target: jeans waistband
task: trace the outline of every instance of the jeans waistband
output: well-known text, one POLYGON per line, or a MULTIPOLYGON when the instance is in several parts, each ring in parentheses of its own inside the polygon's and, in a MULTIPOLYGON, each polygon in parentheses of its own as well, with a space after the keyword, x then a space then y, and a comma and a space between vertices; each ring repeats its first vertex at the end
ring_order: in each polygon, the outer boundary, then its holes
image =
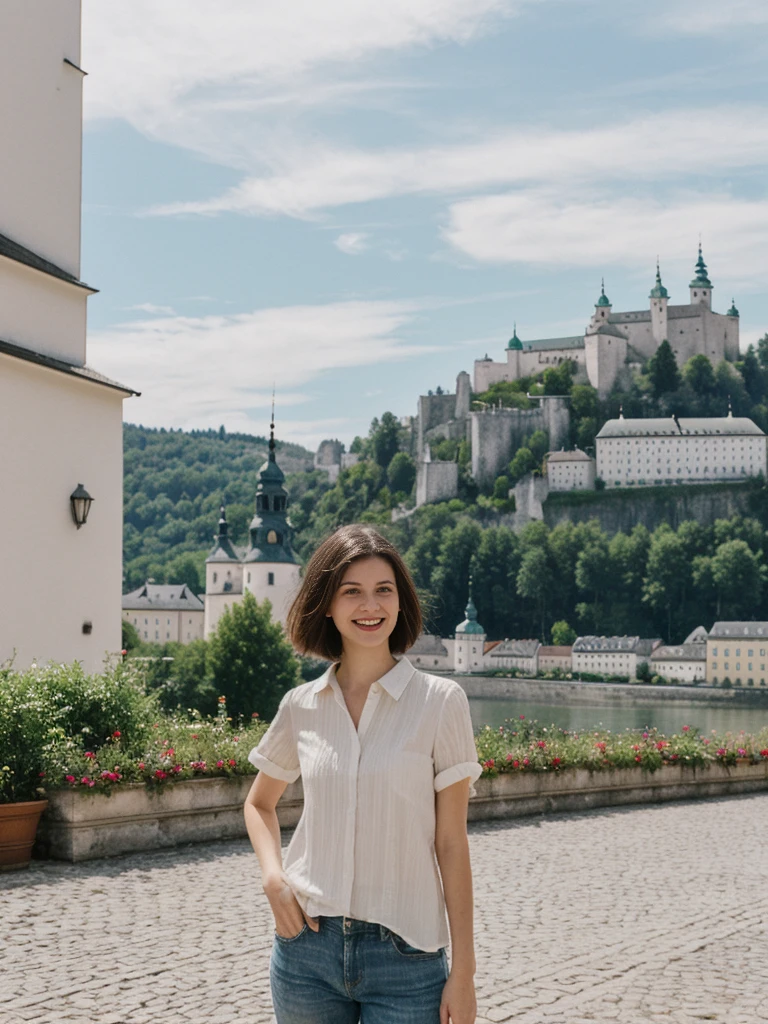
POLYGON ((331 916, 319 915, 323 925, 333 931, 347 935, 376 934, 382 939, 389 938, 390 930, 385 926, 375 922, 370 922, 343 916, 331 916))

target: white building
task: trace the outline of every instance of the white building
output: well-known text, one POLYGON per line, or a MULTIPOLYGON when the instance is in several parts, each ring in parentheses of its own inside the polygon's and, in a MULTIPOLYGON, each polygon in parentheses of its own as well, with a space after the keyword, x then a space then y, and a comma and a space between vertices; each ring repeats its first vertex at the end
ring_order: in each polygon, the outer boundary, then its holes
POLYGON ((597 474, 608 487, 622 487, 745 480, 766 473, 766 435, 751 419, 733 416, 729 409, 727 417, 625 419, 622 414, 618 419, 608 420, 596 437, 597 474))
POLYGON ((660 645, 651 654, 651 672, 669 679, 684 682, 692 682, 703 681, 706 677, 707 630, 700 625, 689 635, 681 645, 675 646, 660 645))
POLYGON ((245 593, 250 591, 259 603, 267 598, 272 604, 272 618, 284 626, 289 608, 298 590, 300 579, 300 568, 291 547, 292 527, 287 516, 288 496, 283 485, 285 478, 276 461, 273 421, 271 425, 268 458, 259 471, 260 478, 256 491, 256 512, 250 526, 250 545, 244 553, 237 552, 229 539, 225 511, 222 505, 218 533, 214 547, 206 562, 206 582, 204 635, 206 640, 215 629, 224 609, 242 601, 245 593))
POLYGON ((706 680, 714 685, 721 684, 727 679, 733 684, 744 686, 768 686, 768 622, 752 621, 748 622, 722 621, 714 624, 707 638, 707 657, 706 680))
POLYGON ((452 638, 443 639, 437 636, 429 634, 422 634, 407 652, 408 659, 417 667, 426 672, 433 671, 449 671, 455 668, 455 656, 454 651, 456 640, 452 638))
POLYGON ((493 670, 515 669, 535 677, 538 670, 538 653, 541 647, 540 641, 533 639, 506 639, 493 647, 488 656, 488 667, 493 670))
POLYGON ((554 670, 558 670, 565 673, 571 672, 572 664, 572 646, 542 646, 538 648, 537 656, 538 670, 541 672, 554 670))
POLYGON ((574 361, 602 396, 608 394, 624 370, 632 365, 639 365, 651 358, 662 341, 668 340, 680 366, 695 354, 706 354, 714 364, 725 358, 734 361, 739 358, 739 314, 733 304, 725 315, 712 311, 712 286, 700 247, 695 272, 689 287, 689 302, 682 305, 668 305, 668 292, 662 283, 658 265, 655 286, 650 290, 648 309, 615 313, 603 288, 588 325, 581 335, 553 339, 521 340, 515 330, 508 344, 504 361, 496 362, 487 357, 474 363, 474 391, 479 394, 498 381, 519 379, 560 365, 565 361, 574 361))
POLYGON ((546 472, 549 491, 593 490, 595 486, 596 469, 595 460, 578 448, 571 451, 562 450, 549 452, 546 457, 546 472))
POLYGON ((584 672, 599 675, 616 675, 627 676, 630 680, 636 678, 639 665, 649 662, 653 651, 662 643, 661 638, 645 639, 635 636, 609 637, 601 636, 585 636, 577 638, 572 647, 572 673, 584 672))
POLYGON ((101 670, 106 655, 116 655, 121 649, 122 511, 122 403, 132 389, 107 379, 88 366, 86 348, 86 304, 94 290, 80 280, 81 156, 83 72, 80 67, 80 0, 4 0, 0 7, 0 112, 0 406, 0 562, 3 584, 0 594, 0 664, 12 659, 19 670, 32 663, 80 661, 88 672, 101 670), (70 501, 76 491, 94 499, 86 523, 74 521, 87 504, 70 501))
POLYGON ((148 582, 122 597, 123 618, 134 626, 143 641, 161 643, 171 642, 188 643, 204 636, 204 604, 186 584, 159 585, 148 582))
POLYGON ((465 619, 456 627, 454 647, 454 671, 461 673, 474 673, 483 672, 485 665, 485 648, 486 634, 484 629, 477 620, 477 610, 474 604, 472 593, 472 582, 470 578, 468 602, 465 611, 465 619))

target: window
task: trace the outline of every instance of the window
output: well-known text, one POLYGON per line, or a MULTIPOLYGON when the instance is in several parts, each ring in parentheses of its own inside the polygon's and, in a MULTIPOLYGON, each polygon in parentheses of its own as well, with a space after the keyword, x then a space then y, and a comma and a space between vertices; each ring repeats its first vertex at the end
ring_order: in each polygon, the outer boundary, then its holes
POLYGON ((249 583, 250 585, 251 579, 251 574, 249 571, 247 574, 247 583, 249 583))
POLYGON ((712 653, 714 657, 717 657, 718 651, 719 650, 715 647, 712 648, 712 653))
POLYGON ((155 625, 159 625, 159 618, 156 618, 155 621, 155 625))
POLYGON ((275 530, 269 530, 267 536, 267 543, 272 544, 278 544, 278 536, 275 530))
POLYGON ((213 574, 213 582, 214 584, 217 583, 217 574, 215 571, 213 574))
POLYGON ((169 625, 171 624, 171 620, 169 617, 167 620, 167 625, 169 625))
POLYGON ((269 572, 267 581, 268 585, 274 585, 275 580, 273 572, 269 572))
POLYGON ((157 629, 155 632, 155 638, 156 640, 159 639, 159 632, 157 629))
POLYGON ((166 634, 166 638, 167 640, 170 639, 170 632, 167 631, 166 634))
POLYGON ((148 625, 148 620, 146 617, 144 620, 144 625, 148 625))

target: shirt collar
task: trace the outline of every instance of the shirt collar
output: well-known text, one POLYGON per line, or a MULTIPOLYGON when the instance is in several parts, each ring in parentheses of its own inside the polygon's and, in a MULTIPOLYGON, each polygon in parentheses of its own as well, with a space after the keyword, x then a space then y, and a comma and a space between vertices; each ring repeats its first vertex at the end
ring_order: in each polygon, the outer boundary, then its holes
MULTIPOLYGON (((394 700, 399 700, 415 671, 414 667, 406 657, 401 655, 396 658, 397 664, 381 677, 377 681, 394 700)), ((315 696, 327 687, 337 690, 339 686, 336 676, 336 665, 332 665, 312 684, 312 692, 315 696)))

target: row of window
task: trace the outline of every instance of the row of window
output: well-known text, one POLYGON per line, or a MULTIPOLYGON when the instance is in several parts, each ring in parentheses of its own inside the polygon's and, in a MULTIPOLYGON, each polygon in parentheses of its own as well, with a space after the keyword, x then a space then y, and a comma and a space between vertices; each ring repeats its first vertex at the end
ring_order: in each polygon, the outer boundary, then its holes
MULTIPOLYGON (((134 625, 138 625, 138 618, 134 616, 133 623, 134 625)), ((144 624, 145 626, 149 624, 149 619, 144 617, 144 624)), ((172 619, 167 617, 166 624, 171 625, 172 619)), ((155 618, 155 624, 156 626, 160 624, 159 618, 155 618)), ((190 617, 189 621, 189 625, 193 625, 193 621, 190 617)))
MULTIPOLYGON (((274 585, 275 581, 275 576, 273 572, 267 572, 267 585, 274 585)), ((214 571, 212 579, 213 584, 218 583, 218 573, 214 571)), ((232 584, 225 581, 224 586, 226 590, 230 591, 232 587, 232 584)), ((247 583, 251 583, 251 572, 247 572, 247 583)), ((229 581, 231 575, 231 571, 227 570, 227 580, 229 581)))
MULTIPOLYGON (((712 656, 716 658, 718 655, 718 648, 713 646, 711 650, 712 656)), ((737 647, 735 650, 735 656, 738 657, 741 655, 741 647, 737 647)), ((725 657, 729 657, 730 648, 724 648, 723 653, 725 657)), ((752 658, 754 649, 747 649, 747 657, 752 658)), ((760 648, 760 656, 764 657, 766 653, 766 648, 760 648)))
MULTIPOLYGON (((747 668, 748 672, 753 670, 753 666, 752 662, 749 662, 747 668)), ((713 662, 712 668, 716 671, 718 670, 718 662, 713 662)), ((735 662, 735 668, 738 672, 741 667, 740 662, 735 662)), ((729 669, 729 662, 725 661, 723 665, 724 669, 727 670, 729 669)), ((761 672, 765 672, 765 664, 761 664, 760 667, 761 672)))

